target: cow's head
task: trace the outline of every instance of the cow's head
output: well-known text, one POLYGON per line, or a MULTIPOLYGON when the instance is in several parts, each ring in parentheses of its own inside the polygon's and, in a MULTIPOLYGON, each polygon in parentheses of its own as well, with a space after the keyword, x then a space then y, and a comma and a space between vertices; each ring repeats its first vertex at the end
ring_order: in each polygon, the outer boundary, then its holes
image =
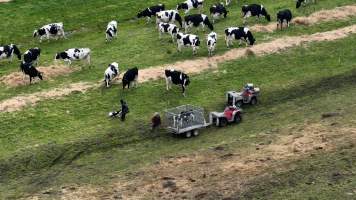
POLYGON ((38 76, 40 80, 43 80, 43 72, 38 72, 38 76))
POLYGON ((21 60, 21 53, 17 46, 13 44, 12 43, 13 53, 17 55, 18 59, 21 60))
POLYGON ((139 18, 143 17, 143 15, 144 11, 142 11, 137 14, 137 18, 139 18))
POLYGON ((188 86, 190 84, 190 80, 188 76, 189 75, 185 75, 185 77, 184 86, 188 86))
POLYGON ((33 37, 37 37, 38 35, 38 30, 34 30, 33 35, 33 37))

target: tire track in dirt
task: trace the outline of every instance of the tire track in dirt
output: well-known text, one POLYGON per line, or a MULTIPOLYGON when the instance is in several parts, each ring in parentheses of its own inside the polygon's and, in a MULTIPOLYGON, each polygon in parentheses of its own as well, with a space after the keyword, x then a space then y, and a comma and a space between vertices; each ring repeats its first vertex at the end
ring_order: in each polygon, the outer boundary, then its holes
MULTIPOLYGON (((257 44, 251 47, 231 49, 223 54, 214 56, 209 58, 199 58, 192 60, 179 61, 173 64, 169 64, 146 68, 139 71, 138 81, 141 83, 152 81, 164 78, 164 70, 167 69, 172 68, 183 71, 189 74, 198 74, 204 71, 216 69, 219 63, 235 60, 240 58, 244 58, 250 55, 261 56, 281 52, 290 48, 314 42, 319 42, 332 41, 348 37, 350 35, 356 33, 356 25, 354 25, 330 31, 317 33, 309 35, 283 37, 268 42, 257 44)), ((40 101, 47 100, 45 99, 59 98, 60 96, 69 95, 67 86, 62 88, 58 88, 44 92, 40 92, 22 96, 17 96, 0 102, 0 112, 10 112, 19 110, 28 105, 33 105, 40 101), (52 95, 42 95, 47 93, 52 95)), ((74 91, 76 86, 78 86, 78 90, 84 92, 89 89, 100 87, 100 84, 84 83, 85 87, 81 87, 83 83, 75 83, 71 85, 71 89, 74 91)))
MULTIPOLYGON (((323 10, 315 12, 308 16, 302 17, 297 17, 292 20, 291 24, 304 25, 309 26, 315 24, 336 20, 341 20, 346 19, 353 16, 356 16, 356 5, 349 5, 347 6, 337 7, 333 9, 327 10, 323 10)), ((256 32, 273 32, 277 30, 277 28, 276 23, 270 23, 266 25, 261 25, 257 24, 249 28, 253 31, 256 32)))

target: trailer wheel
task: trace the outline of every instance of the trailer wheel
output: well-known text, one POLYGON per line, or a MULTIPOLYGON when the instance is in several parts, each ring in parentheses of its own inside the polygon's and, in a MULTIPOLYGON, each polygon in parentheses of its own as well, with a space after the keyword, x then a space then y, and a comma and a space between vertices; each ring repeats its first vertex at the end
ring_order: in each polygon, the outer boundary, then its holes
POLYGON ((199 131, 197 130, 193 130, 192 132, 193 136, 198 136, 199 135, 199 131))
POLYGON ((227 126, 228 122, 226 118, 225 117, 221 117, 219 120, 219 125, 220 127, 224 127, 227 126))
POLYGON ((185 133, 185 137, 188 138, 192 137, 192 133, 193 132, 189 131, 185 133))

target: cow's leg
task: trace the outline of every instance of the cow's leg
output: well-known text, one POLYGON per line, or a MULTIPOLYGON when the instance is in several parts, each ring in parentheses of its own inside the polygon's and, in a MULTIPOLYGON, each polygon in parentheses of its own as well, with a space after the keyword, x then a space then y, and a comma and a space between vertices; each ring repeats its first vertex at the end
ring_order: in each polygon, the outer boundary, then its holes
POLYGON ((183 83, 182 86, 182 93, 184 97, 186 96, 185 91, 185 87, 183 83))
POLYGON ((147 16, 146 19, 146 24, 148 24, 151 20, 151 18, 147 16))
POLYGON ((32 77, 30 75, 30 86, 32 82, 32 77))
POLYGON ((91 54, 87 55, 86 60, 87 60, 87 64, 90 65, 91 63, 91 59, 90 55, 91 54))
POLYGON ((138 76, 139 75, 135 76, 134 83, 135 84, 135 88, 137 88, 138 84, 138 76))
POLYGON ((161 39, 162 35, 162 33, 159 29, 159 39, 161 39))

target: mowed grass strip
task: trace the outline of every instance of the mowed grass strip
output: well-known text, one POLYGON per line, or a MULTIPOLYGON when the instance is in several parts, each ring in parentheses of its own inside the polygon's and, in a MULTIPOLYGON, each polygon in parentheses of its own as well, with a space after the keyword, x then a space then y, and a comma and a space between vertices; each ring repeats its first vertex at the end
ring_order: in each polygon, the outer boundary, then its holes
MULTIPOLYGON (((87 1, 85 5, 79 6, 78 2, 58 1, 39 1, 35 4, 31 1, 16 1, 4 6, 3 14, 7 12, 9 16, 17 16, 5 23, 6 29, 0 29, 1 43, 7 43, 11 42, 20 44, 22 50, 39 45, 43 50, 41 65, 52 65, 55 52, 74 47, 90 47, 93 51, 93 68, 89 70, 85 67, 80 71, 50 82, 46 81, 31 87, 26 86, 15 88, 0 87, 0 99, 8 98, 20 93, 29 93, 43 89, 47 89, 63 83, 70 83, 76 81, 96 81, 101 78, 107 64, 116 61, 120 63, 120 68, 125 69, 135 66, 142 68, 155 65, 174 62, 179 60, 192 59, 191 51, 187 49, 182 53, 177 53, 175 45, 169 42, 169 37, 160 40, 153 24, 145 24, 145 20, 136 20, 130 19, 142 8, 155 3, 150 1, 146 2, 103 2, 87 1), (31 37, 34 28, 53 21, 64 21, 67 30, 71 33, 68 40, 63 40, 39 43, 31 37), (119 20, 119 39, 109 44, 105 43, 103 33, 107 22, 114 18, 119 20), (21 12, 21 17, 15 14, 21 12), (11 27, 10 24, 18 24, 11 27), (22 21, 26 19, 26 24, 22 21), (11 35, 11 39, 6 37, 11 35)), ((284 8, 291 8, 296 16, 303 16, 322 9, 328 9, 353 3, 350 1, 332 1, 315 4, 296 11, 294 2, 278 1, 264 1, 262 3, 266 6, 274 18, 278 10, 284 8)), ((240 14, 241 5, 234 4, 230 6, 229 18, 219 21, 215 26, 216 31, 221 35, 226 27, 242 25, 242 20, 240 14)), ((301 33, 312 33, 323 28, 300 28, 294 27, 288 31, 270 34, 260 33, 255 35, 259 43, 280 35, 285 35, 301 33)), ((11 64, 5 61, 0 63, 0 74, 7 74, 18 70, 18 61, 11 64)), ((223 53, 227 50, 221 37, 220 37, 217 54, 223 53)), ((347 20, 342 25, 338 22, 333 22, 323 27, 339 27, 353 23, 347 20)), ((249 26, 258 23, 268 23, 262 20, 249 19, 249 26)), ((166 1, 167 8, 175 8, 176 1, 166 1)), ((208 13, 209 6, 214 2, 206 0, 205 13, 208 13)), ((204 46, 197 57, 208 55, 204 46)), ((199 32, 199 36, 205 40, 205 33, 199 32)), ((243 4, 248 2, 240 2, 243 4)))

